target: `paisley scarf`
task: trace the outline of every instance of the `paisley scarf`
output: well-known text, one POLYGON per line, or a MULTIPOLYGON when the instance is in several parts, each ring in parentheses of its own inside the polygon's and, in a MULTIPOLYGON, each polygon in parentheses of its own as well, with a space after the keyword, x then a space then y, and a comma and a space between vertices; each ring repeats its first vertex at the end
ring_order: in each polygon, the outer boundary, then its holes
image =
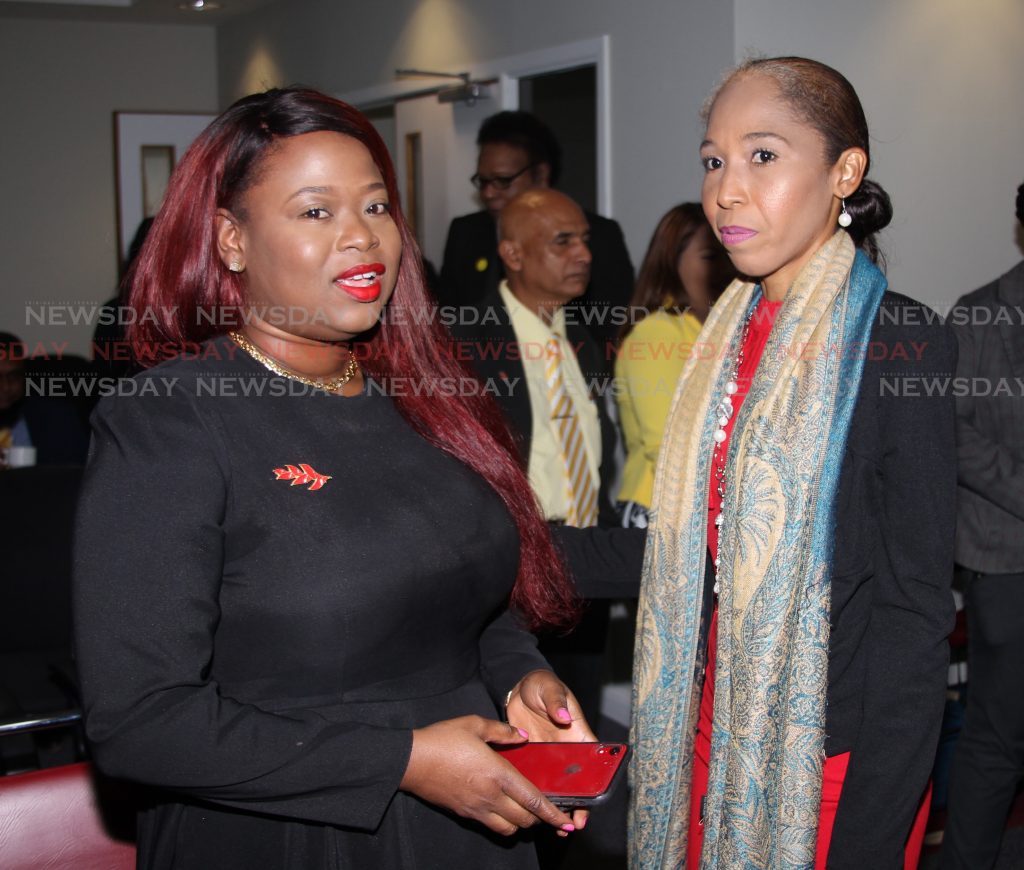
MULTIPOLYGON (((719 620, 713 725, 702 868, 813 868, 822 775, 830 616, 830 568, 833 546, 833 506, 846 439, 863 369, 863 356, 887 281, 840 230, 806 264, 783 302, 730 439, 719 551, 719 620)), ((760 297, 760 287, 735 280, 713 308, 701 335, 701 344, 724 350, 714 359, 691 359, 680 377, 661 448, 643 570, 634 661, 630 827, 631 868, 685 868, 694 735, 700 704, 706 626, 702 625, 709 487, 716 413, 747 319, 760 297)))

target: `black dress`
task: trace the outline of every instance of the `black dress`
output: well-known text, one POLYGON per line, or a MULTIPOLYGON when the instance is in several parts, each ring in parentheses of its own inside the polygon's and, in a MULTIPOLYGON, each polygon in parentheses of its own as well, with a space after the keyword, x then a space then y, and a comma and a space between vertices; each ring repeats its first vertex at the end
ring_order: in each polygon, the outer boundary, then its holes
POLYGON ((146 868, 528 868, 536 865, 531 843, 492 836, 483 828, 397 791, 411 749, 411 729, 471 712, 496 719, 496 702, 527 670, 545 666, 530 635, 517 629, 504 609, 518 564, 518 535, 502 501, 483 479, 415 433, 372 381, 360 397, 338 398, 270 374, 225 337, 204 345, 199 358, 174 360, 135 378, 135 396, 105 399, 98 408, 76 533, 76 644, 89 738, 101 770, 159 788, 139 824, 139 867, 146 868))

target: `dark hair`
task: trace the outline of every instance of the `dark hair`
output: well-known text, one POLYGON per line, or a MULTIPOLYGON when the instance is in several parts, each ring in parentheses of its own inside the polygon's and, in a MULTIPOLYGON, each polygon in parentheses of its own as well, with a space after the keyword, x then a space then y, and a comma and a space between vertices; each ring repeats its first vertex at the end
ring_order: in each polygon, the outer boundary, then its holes
POLYGON ((1024 182, 1017 189, 1016 204, 1016 215, 1018 222, 1022 225, 1024 225, 1024 182))
POLYGON ((693 237, 707 222, 701 203, 685 202, 670 209, 660 220, 651 238, 637 277, 629 304, 631 311, 636 311, 640 316, 627 322, 620 333, 619 342, 623 340, 631 329, 648 313, 663 308, 671 308, 678 312, 685 306, 687 296, 678 271, 679 258, 693 237))
POLYGON ((549 184, 553 187, 557 186, 561 170, 561 148, 551 129, 534 115, 527 111, 501 111, 485 119, 478 132, 477 141, 478 146, 497 143, 511 145, 522 149, 526 152, 530 164, 546 163, 549 167, 549 184))
POLYGON ((12 361, 19 364, 23 369, 26 361, 27 349, 25 343, 16 335, 12 333, 0 331, 0 361, 12 361))
POLYGON ((893 214, 890 198, 882 187, 866 177, 870 166, 870 148, 868 126, 861 103, 851 83, 838 71, 818 61, 801 57, 774 57, 748 60, 730 72, 706 105, 703 115, 706 121, 717 97, 725 86, 739 77, 752 74, 766 75, 776 83, 783 98, 798 116, 817 130, 824 140, 826 162, 833 165, 844 150, 853 147, 861 148, 868 157, 864 178, 857 190, 845 199, 846 209, 853 221, 846 230, 855 242, 876 263, 883 259, 874 235, 891 222, 893 214))
MULTIPOLYGON (((129 244, 128 252, 121 265, 120 274, 121 278, 119 283, 118 304, 126 304, 130 291, 130 271, 132 265, 140 253, 154 221, 154 217, 147 217, 142 220, 137 227, 129 244)), ((118 327, 118 335, 122 335, 124 330, 118 327)))
POLYGON ((4 331, 0 331, 0 347, 4 352, 4 357, 9 357, 12 353, 17 352, 22 356, 26 353, 24 341, 16 335, 12 333, 4 331))
MULTIPOLYGON (((14 372, 24 371, 27 350, 24 342, 17 336, 12 333, 0 331, 0 362, 9 361, 16 363, 14 372)), ((24 392, 22 389, 19 396, 13 400, 11 404, 5 407, 0 407, 0 427, 9 427, 15 424, 21 413, 21 409, 24 398, 24 392)))
MULTIPOLYGON (((138 317, 128 333, 140 362, 154 361, 147 349, 168 343, 178 347, 193 345, 226 330, 195 314, 200 305, 214 311, 243 304, 241 275, 229 271, 220 260, 215 242, 214 217, 218 207, 239 213, 244 192, 256 182, 264 159, 280 139, 318 131, 337 132, 365 145, 382 175, 404 250, 391 304, 411 313, 410 317, 385 318, 352 348, 367 373, 384 383, 408 369, 425 378, 460 379, 468 374, 447 350, 448 337, 437 319, 429 316, 430 299, 424 285, 420 251, 401 210, 394 170, 385 144, 369 121, 352 106, 313 90, 289 87, 249 96, 234 103, 199 135, 171 176, 164 203, 132 268, 131 306, 157 317, 138 317)), ((496 404, 489 398, 438 389, 433 396, 396 394, 395 406, 421 436, 479 473, 499 493, 516 524, 520 539, 520 565, 511 601, 531 627, 568 625, 579 607, 496 404)))
POLYGON ((126 259, 126 267, 130 265, 138 255, 152 226, 154 218, 148 217, 140 222, 131 240, 126 259))

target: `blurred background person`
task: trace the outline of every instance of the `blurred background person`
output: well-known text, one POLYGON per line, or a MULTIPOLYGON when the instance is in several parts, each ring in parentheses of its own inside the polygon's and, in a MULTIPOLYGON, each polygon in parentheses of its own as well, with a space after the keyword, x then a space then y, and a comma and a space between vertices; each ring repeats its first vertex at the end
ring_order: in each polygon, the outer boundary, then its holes
MULTIPOLYGON (((477 167, 471 181, 479 191, 483 210, 453 219, 449 229, 439 281, 438 301, 441 305, 481 308, 490 292, 495 291, 507 271, 498 252, 498 219, 505 206, 518 195, 528 190, 558 186, 562 161, 562 148, 552 132, 538 117, 526 111, 502 111, 485 119, 476 138, 479 149, 477 167)), ((586 323, 602 353, 606 353, 608 343, 613 341, 618 327, 613 316, 615 308, 627 305, 633 282, 633 269, 620 227, 615 221, 587 211, 585 216, 589 226, 590 246, 593 259, 590 282, 573 304, 589 307, 586 323)))
MULTIPOLYGON (((995 866, 1006 820, 1024 772, 1024 488, 1024 330, 1024 260, 996 280, 958 300, 948 316, 959 343, 957 374, 970 389, 957 397, 957 525, 955 557, 966 594, 968 661, 966 718, 954 751, 941 863, 948 870, 982 870, 995 866)), ((1024 184, 1017 188, 1016 218, 1024 227, 1024 184)))
POLYGON ((659 221, 644 257, 630 303, 631 323, 624 327, 615 365, 616 397, 626 453, 617 505, 623 525, 645 528, 652 495, 656 462, 678 376, 691 355, 710 307, 737 273, 707 221, 700 203, 688 202, 673 207, 659 221))
POLYGON ((61 385, 42 378, 37 381, 40 393, 28 393, 26 386, 28 354, 24 342, 11 332, 0 332, 0 453, 11 447, 29 449, 18 453, 18 464, 51 465, 76 465, 84 462, 90 435, 73 403, 59 395, 49 395, 61 385))

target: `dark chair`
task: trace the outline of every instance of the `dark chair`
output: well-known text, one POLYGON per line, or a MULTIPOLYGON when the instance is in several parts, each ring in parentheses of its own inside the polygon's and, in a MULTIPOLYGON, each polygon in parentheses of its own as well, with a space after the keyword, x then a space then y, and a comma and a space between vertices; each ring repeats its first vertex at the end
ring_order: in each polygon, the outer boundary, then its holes
MULTIPOLYGON (((0 669, 0 720, 20 719, 79 706, 71 652, 71 542, 74 514, 82 473, 81 467, 40 466, 0 471, 0 669)), ((79 739, 65 732, 42 735, 21 734, 0 743, 0 772, 30 769, 48 763, 63 763, 81 758, 75 747, 79 739)))
POLYGON ((82 356, 67 354, 60 354, 47 357, 37 357, 27 360, 25 368, 26 378, 31 380, 32 389, 29 394, 41 394, 72 408, 81 423, 87 426, 89 416, 99 397, 94 380, 101 374, 101 368, 94 362, 82 356))

